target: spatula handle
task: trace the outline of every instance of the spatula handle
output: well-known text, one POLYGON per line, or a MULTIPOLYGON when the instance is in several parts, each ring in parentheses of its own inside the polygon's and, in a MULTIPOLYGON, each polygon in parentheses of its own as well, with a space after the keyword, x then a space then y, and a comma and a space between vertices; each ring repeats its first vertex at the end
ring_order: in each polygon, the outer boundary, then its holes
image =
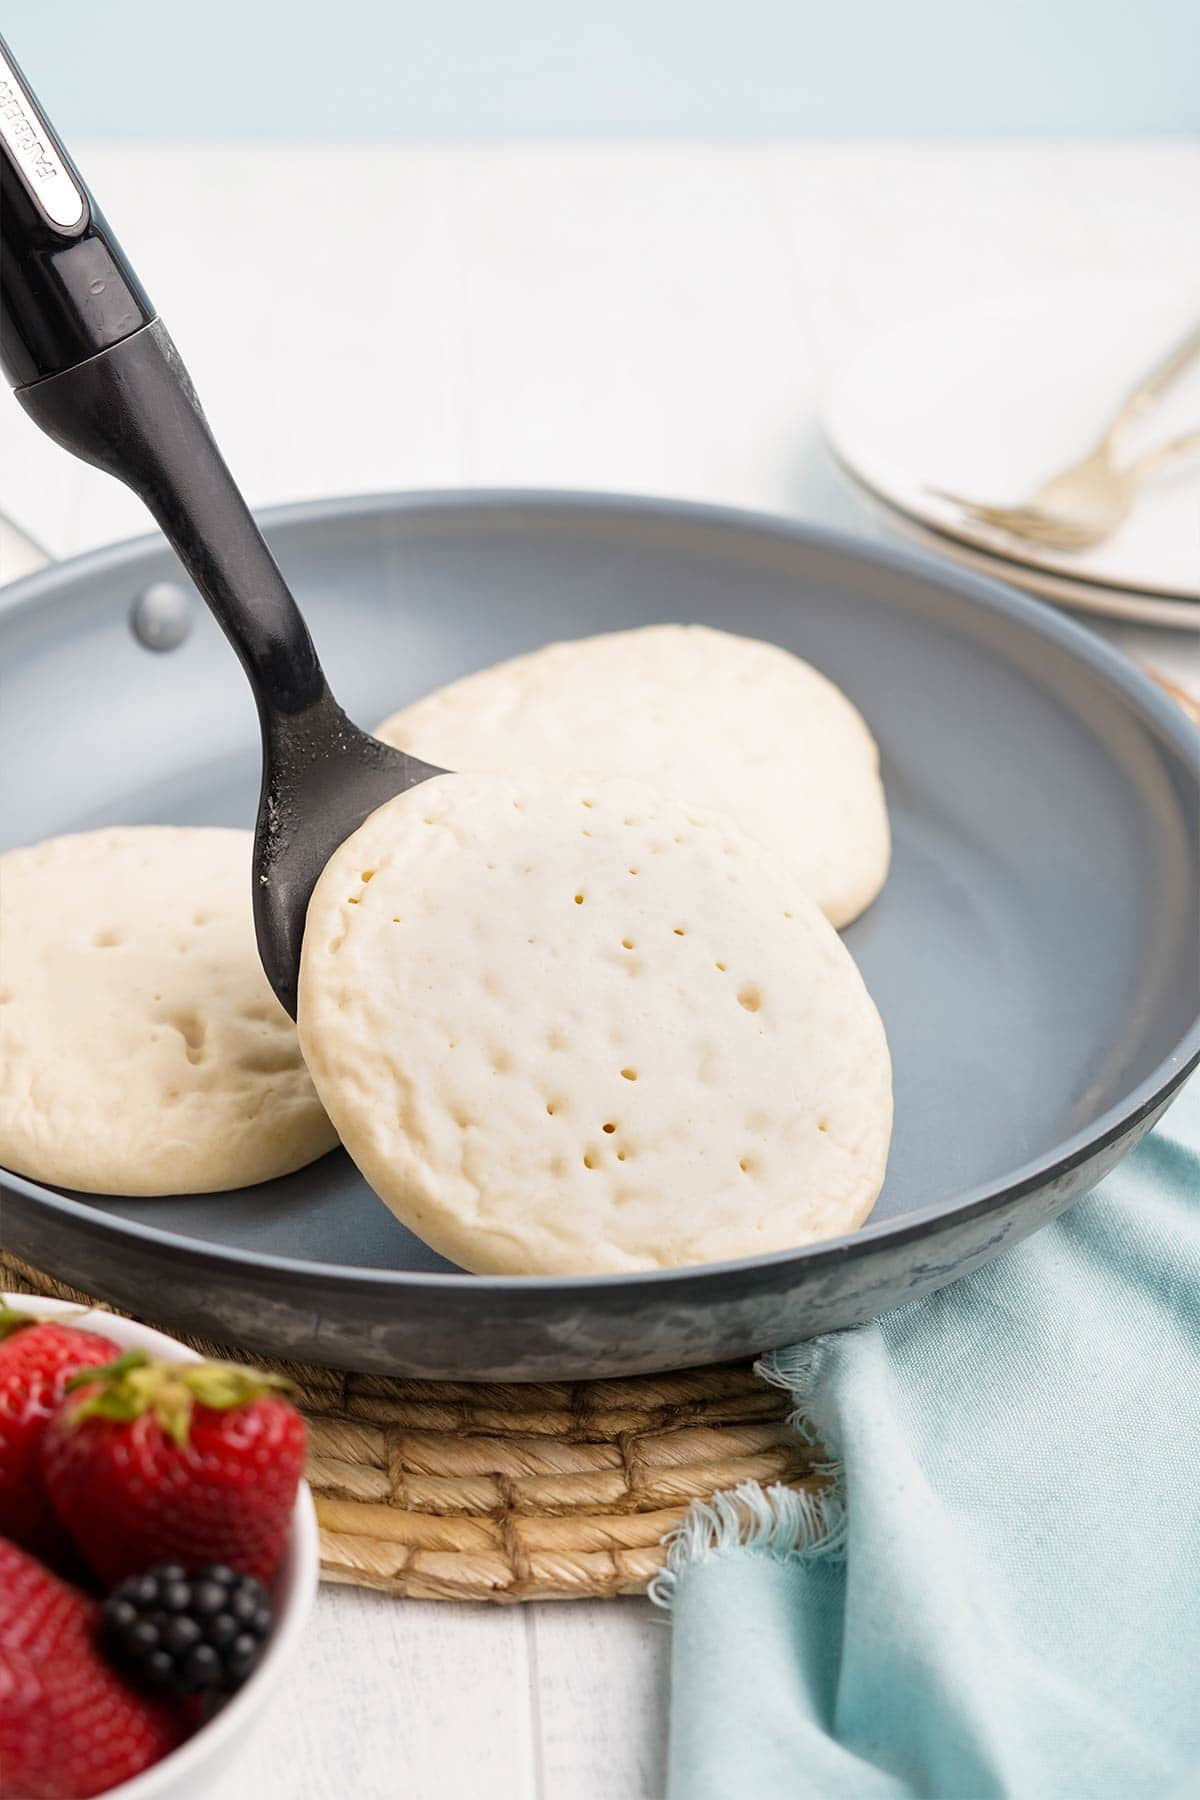
POLYGON ((0 244, 0 362, 14 387, 52 375, 108 348, 148 324, 154 315, 150 301, 0 39, 0 244))
POLYGON ((80 364, 18 390, 17 397, 26 412, 47 435, 80 458, 120 478, 143 499, 243 662, 258 702, 264 730, 280 715, 293 716, 327 695, 326 683, 311 637, 283 577, 216 446, 183 365, 161 321, 156 320, 118 344, 80 364))
POLYGON ((312 640, 287 585, 216 446, 182 361, 127 260, 4 44, 0 42, 0 361, 26 412, 45 432, 72 453, 121 479, 144 500, 237 651, 253 685, 264 727, 281 715, 294 715, 328 694, 312 640))

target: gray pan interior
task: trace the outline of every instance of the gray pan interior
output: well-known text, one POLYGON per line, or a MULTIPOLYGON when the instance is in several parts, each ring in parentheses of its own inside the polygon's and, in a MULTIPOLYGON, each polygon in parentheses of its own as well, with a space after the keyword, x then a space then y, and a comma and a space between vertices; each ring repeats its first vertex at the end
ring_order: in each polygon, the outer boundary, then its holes
MULTIPOLYGON (((553 639, 661 620, 698 620, 779 642, 807 657, 852 695, 879 739, 895 837, 894 867, 882 898, 846 935, 885 1019, 896 1068, 896 1132, 886 1187, 868 1229, 838 1245, 706 1271, 580 1281, 483 1280, 455 1272, 396 1223, 339 1151, 297 1176, 234 1194, 151 1200, 69 1197, 10 1176, 4 1198, 4 1241, 43 1266, 177 1329, 192 1328, 249 1348, 395 1372, 468 1377, 576 1377, 696 1364, 858 1320, 936 1286, 1022 1236, 1087 1186, 1146 1127, 1199 1052, 1200 782, 1196 733, 1153 685, 1080 628, 1035 602, 917 555, 868 548, 786 522, 709 508, 592 495, 469 494, 376 497, 282 509, 266 516, 269 538, 307 613, 336 693, 364 725, 449 678, 553 639)), ((169 654, 146 651, 128 629, 129 605, 149 582, 180 576, 162 541, 147 539, 80 559, 22 582, 0 601, 0 765, 6 770, 2 846, 113 822, 251 823, 258 760, 252 704, 236 661, 198 601, 187 640, 169 654)))

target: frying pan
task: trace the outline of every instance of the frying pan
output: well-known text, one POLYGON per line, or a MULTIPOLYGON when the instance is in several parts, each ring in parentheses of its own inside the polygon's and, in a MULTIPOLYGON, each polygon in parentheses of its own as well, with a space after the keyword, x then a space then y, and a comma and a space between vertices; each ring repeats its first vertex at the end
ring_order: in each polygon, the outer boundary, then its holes
MULTIPOLYGON (((452 1268, 416 1241, 371 1194, 340 1150, 294 1176, 236 1193, 148 1200, 72 1194, 6 1175, 2 1233, 9 1249, 67 1281, 162 1324, 254 1351, 397 1375, 471 1379, 579 1379, 701 1365, 862 1321, 938 1287, 1010 1247, 1092 1186, 1154 1122, 1200 1056, 1200 734, 1151 682, 1088 632, 1024 596, 913 553, 872 548, 775 518, 682 503, 554 493, 457 492, 326 501, 264 513, 266 535, 309 620, 331 679, 354 716, 371 722, 446 680, 550 640, 660 621, 700 621, 780 643, 812 661, 851 694, 879 739, 896 847, 883 896, 845 933, 888 1027, 896 1074, 896 1130, 886 1186, 870 1222, 855 1235, 790 1253, 695 1269, 581 1279, 475 1277, 452 1268)), ((253 820, 259 771, 255 723, 235 660, 162 539, 108 548, 28 578, 0 594, 0 764, 8 774, 2 846, 111 823, 244 824, 253 820)))

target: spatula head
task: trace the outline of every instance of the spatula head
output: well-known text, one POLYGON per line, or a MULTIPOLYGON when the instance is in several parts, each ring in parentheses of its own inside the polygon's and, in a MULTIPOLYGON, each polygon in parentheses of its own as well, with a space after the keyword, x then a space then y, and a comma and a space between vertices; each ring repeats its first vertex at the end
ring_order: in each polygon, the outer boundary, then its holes
POLYGON ((253 866, 253 905, 258 948, 266 975, 286 1011, 295 1018, 301 949, 308 902, 316 882, 330 855, 380 804, 444 771, 381 743, 353 724, 327 692, 317 701, 296 714, 277 714, 263 721, 264 772, 255 836, 253 866))

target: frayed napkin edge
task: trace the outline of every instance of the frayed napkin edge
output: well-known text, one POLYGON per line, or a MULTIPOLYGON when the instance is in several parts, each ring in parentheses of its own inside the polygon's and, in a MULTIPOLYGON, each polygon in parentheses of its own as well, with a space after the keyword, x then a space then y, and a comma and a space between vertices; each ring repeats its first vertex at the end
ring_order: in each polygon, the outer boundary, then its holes
MULTIPOLYGON (((666 1563, 647 1586, 649 1599, 669 1611, 674 1603, 679 1579, 689 1570, 722 1557, 751 1555, 782 1563, 844 1559, 847 1533, 844 1470, 840 1458, 829 1454, 828 1437, 821 1433, 827 1459, 813 1464, 813 1472, 825 1483, 816 1492, 748 1481, 691 1504, 680 1523, 661 1540, 666 1551, 666 1563)), ((772 1353, 755 1365, 758 1376, 790 1393, 795 1405, 788 1424, 808 1443, 817 1441, 808 1413, 813 1396, 823 1342, 819 1339, 772 1353)))

